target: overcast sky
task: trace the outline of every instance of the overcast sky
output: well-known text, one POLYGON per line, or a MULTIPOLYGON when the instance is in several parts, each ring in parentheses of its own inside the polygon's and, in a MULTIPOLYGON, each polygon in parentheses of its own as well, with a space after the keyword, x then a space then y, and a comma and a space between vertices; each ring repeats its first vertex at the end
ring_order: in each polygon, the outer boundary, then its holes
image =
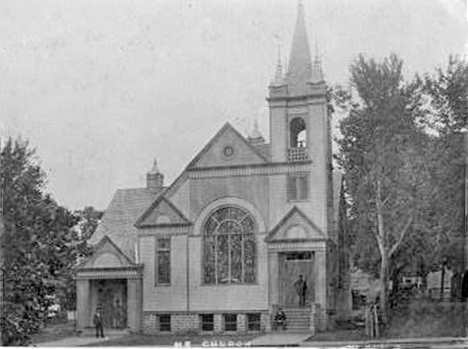
MULTIPOLYGON (((45 0, 0 0, 0 135, 23 136, 37 148, 38 157, 48 176, 48 189, 61 205, 76 209, 91 205, 104 210, 116 189, 145 186, 145 174, 156 156, 169 184, 227 120, 244 133, 258 116, 261 130, 267 136, 269 121, 264 99, 276 65, 276 36, 280 37, 283 54, 288 56, 296 13, 296 1, 285 0, 45 0)), ((327 82, 331 85, 347 83, 349 63, 361 52, 377 59, 394 51, 404 59, 407 74, 424 73, 446 64, 449 53, 461 54, 466 40, 467 26, 464 3, 459 0, 304 0, 310 43, 313 51, 317 40, 327 82)))

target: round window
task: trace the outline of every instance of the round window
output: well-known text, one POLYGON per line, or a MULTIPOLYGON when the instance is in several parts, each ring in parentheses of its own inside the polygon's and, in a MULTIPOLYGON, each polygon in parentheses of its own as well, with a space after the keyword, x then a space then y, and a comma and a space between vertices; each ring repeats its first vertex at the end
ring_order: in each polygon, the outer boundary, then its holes
POLYGON ((223 150, 223 155, 227 158, 232 158, 234 155, 234 148, 231 146, 226 146, 223 150))

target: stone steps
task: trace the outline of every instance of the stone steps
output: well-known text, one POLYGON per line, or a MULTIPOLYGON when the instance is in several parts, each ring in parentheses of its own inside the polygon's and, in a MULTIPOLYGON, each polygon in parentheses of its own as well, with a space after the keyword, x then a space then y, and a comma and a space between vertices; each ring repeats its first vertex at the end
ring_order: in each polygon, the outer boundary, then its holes
POLYGON ((295 307, 284 307, 283 310, 285 312, 287 319, 287 327, 286 332, 310 332, 310 315, 311 309, 308 307, 303 308, 295 307))

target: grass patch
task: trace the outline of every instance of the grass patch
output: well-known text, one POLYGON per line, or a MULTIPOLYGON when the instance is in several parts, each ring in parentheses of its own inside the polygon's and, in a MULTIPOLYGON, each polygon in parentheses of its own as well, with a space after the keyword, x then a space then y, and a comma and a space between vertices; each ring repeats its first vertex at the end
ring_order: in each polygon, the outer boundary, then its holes
POLYGON ((75 321, 66 321, 66 320, 62 323, 48 324, 38 333, 31 336, 31 342, 36 343, 40 343, 58 340, 69 337, 78 335, 75 329, 75 321))
POLYGON ((318 333, 307 341, 316 341, 320 342, 333 341, 345 342, 352 341, 362 341, 367 339, 365 335, 364 329, 353 329, 355 330, 347 329, 342 330, 335 330, 326 332, 318 333))
MULTIPOLYGON (((398 339, 421 338, 454 337, 465 337, 464 331, 468 323, 468 311, 465 303, 437 303, 425 300, 414 300, 398 308, 391 309, 390 323, 387 329, 383 331, 381 339, 398 339)), ((349 326, 349 328, 336 328, 330 331, 319 333, 308 340, 310 341, 360 341, 367 340, 364 327, 355 327, 349 326)))
POLYGON ((411 338, 434 337, 459 337, 464 336, 464 329, 467 320, 465 310, 466 304, 462 303, 437 303, 421 300, 415 300, 407 306, 392 310, 390 321, 390 325, 385 335, 388 338, 411 338))
POLYGON ((236 346, 246 346, 246 343, 259 336, 259 334, 251 335, 252 334, 214 335, 184 334, 156 335, 134 334, 130 334, 123 337, 115 339, 93 343, 87 346, 100 346, 104 347, 113 346, 169 346, 173 347, 176 343, 182 343, 182 347, 186 341, 189 341, 191 346, 201 346, 206 341, 210 342, 209 346, 228 347, 229 342, 235 343, 238 345, 230 345, 231 347, 236 346))

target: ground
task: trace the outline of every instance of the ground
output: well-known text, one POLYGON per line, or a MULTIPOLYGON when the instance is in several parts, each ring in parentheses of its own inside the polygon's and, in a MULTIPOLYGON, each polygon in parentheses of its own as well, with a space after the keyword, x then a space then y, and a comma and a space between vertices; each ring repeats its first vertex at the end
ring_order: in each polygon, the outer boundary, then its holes
POLYGON ((110 347, 119 346, 181 346, 183 347, 186 342, 190 342, 190 345, 200 347, 204 343, 210 342, 209 346, 222 346, 227 347, 229 342, 233 343, 230 347, 237 346, 248 346, 248 342, 259 336, 259 334, 251 335, 200 335, 194 334, 190 335, 153 335, 133 334, 131 335, 127 335, 123 337, 88 345, 89 346, 112 346, 110 347))
POLYGON ((48 342, 70 337, 76 335, 75 329, 75 325, 74 321, 67 321, 66 319, 62 319, 62 321, 54 321, 50 323, 39 333, 33 335, 32 340, 33 343, 37 343, 48 342))
MULTIPOLYGON (((464 314, 465 303, 438 303, 414 300, 413 302, 392 310, 392 314, 389 329, 383 333, 381 340, 413 339, 417 338, 436 339, 441 337, 450 338, 460 338, 465 336, 464 329, 468 320, 464 314)), ((204 335, 193 334, 179 335, 153 335, 134 334, 97 341, 91 340, 87 346, 178 346, 184 347, 188 341, 191 346, 203 346, 204 340, 207 346, 227 347, 230 342, 232 347, 240 345, 245 346, 252 340, 260 336, 262 334, 204 335)), ((320 333, 308 340, 307 344, 330 342, 343 342, 366 341, 364 327, 356 327, 352 322, 348 326, 342 325, 342 327, 329 332, 320 333)), ((52 324, 44 329, 42 333, 34 336, 33 343, 38 344, 63 339, 69 337, 77 336, 73 322, 52 324)))

